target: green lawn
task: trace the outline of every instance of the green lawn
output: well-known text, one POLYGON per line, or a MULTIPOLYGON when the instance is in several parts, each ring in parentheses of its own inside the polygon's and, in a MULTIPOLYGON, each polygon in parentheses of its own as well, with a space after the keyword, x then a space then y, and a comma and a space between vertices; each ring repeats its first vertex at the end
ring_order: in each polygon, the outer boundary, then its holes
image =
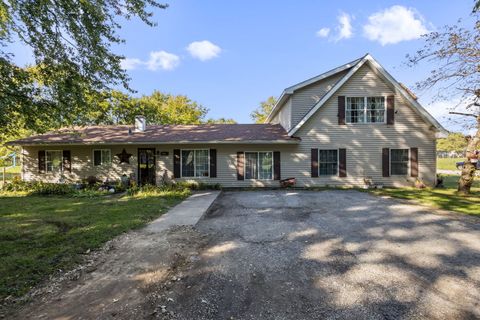
POLYGON ((461 162, 466 160, 463 158, 437 158, 437 169, 442 170, 458 170, 456 167, 456 162, 461 162))
POLYGON ((143 226, 148 222, 166 212, 168 208, 176 204, 189 195, 189 190, 182 191, 165 191, 161 193, 144 195, 83 198, 28 196, 0 194, 0 301, 10 295, 16 297, 26 293, 30 289, 51 274, 60 269, 69 269, 81 260, 82 254, 88 250, 98 248, 105 242, 126 231, 143 226))
POLYGON ((455 175, 444 176, 444 182, 445 188, 429 188, 425 189, 407 188, 394 188, 372 189, 371 192, 378 195, 386 195, 399 198, 414 200, 422 204, 442 209, 480 216, 480 178, 477 178, 472 189, 472 194, 468 196, 461 196, 456 194, 457 184, 459 176, 455 175))

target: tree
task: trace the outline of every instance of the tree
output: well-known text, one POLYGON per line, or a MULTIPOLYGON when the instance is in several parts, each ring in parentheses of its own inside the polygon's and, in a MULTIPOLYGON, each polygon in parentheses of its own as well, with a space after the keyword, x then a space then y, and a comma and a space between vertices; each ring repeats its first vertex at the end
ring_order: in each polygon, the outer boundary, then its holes
POLYGON ((211 118, 206 121, 207 124, 234 124, 238 123, 233 119, 229 118, 222 118, 224 117, 217 119, 211 119, 211 118))
POLYGON ((450 99, 457 96, 466 107, 462 110, 460 104, 454 107, 456 110, 449 113, 461 116, 465 119, 474 118, 476 131, 475 135, 467 140, 466 159, 458 185, 458 191, 463 194, 469 194, 474 179, 475 167, 471 160, 478 158, 476 151, 480 146, 480 26, 479 13, 473 12, 474 25, 472 28, 461 26, 461 20, 455 26, 445 26, 441 32, 432 32, 424 36, 425 42, 424 47, 411 56, 407 55, 409 65, 413 66, 423 62, 433 63, 435 67, 426 79, 417 83, 417 89, 422 90, 437 88, 438 92, 437 99, 450 99))
POLYGON ((252 120, 256 123, 264 123, 275 105, 277 101, 275 97, 271 96, 265 101, 260 102, 260 106, 255 109, 251 114, 250 116, 252 120))
POLYGON ((437 151, 441 151, 448 152, 453 151, 460 152, 464 151, 467 145, 467 142, 465 137, 462 133, 454 132, 455 133, 451 133, 445 138, 441 138, 437 140, 437 151))
POLYGON ((151 95, 147 95, 137 98, 132 97, 125 93, 118 91, 113 91, 92 95, 88 97, 89 104, 96 107, 92 111, 87 114, 84 123, 89 124, 115 125, 120 124, 133 124, 136 115, 144 115, 148 124, 196 124, 204 122, 208 109, 202 106, 184 95, 179 95, 165 94, 159 91, 155 90, 151 95))
POLYGON ((9 120, 21 116, 24 128, 42 132, 52 126, 57 127, 82 123, 84 116, 93 108, 88 102, 89 95, 94 95, 119 85, 130 91, 127 73, 121 67, 120 63, 123 57, 112 52, 112 45, 125 42, 117 35, 120 28, 119 19, 129 19, 137 17, 149 26, 153 26, 152 13, 147 11, 148 6, 162 9, 168 7, 153 0, 116 0, 102 1, 86 0, 82 1, 66 0, 30 1, 11 0, 0 2, 0 132, 5 133, 15 131, 16 127, 9 125, 9 120), (23 44, 32 50, 35 62, 35 68, 23 68, 15 65, 13 53, 8 52, 8 45, 15 42, 23 44))

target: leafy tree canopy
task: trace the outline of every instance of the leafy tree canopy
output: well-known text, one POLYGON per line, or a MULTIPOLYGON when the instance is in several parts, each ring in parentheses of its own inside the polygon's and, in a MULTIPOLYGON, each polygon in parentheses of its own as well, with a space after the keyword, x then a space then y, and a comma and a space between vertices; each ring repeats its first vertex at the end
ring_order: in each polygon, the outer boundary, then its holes
POLYGON ((152 14, 147 8, 167 8, 155 0, 112 0, 106 1, 86 0, 82 1, 66 0, 36 1, 9 0, 0 2, 0 132, 16 134, 19 122, 24 128, 41 132, 50 128, 83 123, 93 107, 88 103, 91 96, 106 91, 115 86, 122 86, 127 90, 131 90, 128 85, 129 78, 120 65, 122 56, 112 52, 112 45, 125 42, 117 35, 120 28, 120 19, 138 18, 148 25, 153 27, 152 14), (25 68, 15 65, 12 53, 8 51, 9 44, 14 42, 23 44, 32 50, 36 68, 25 68))
POLYGON ((271 96, 266 100, 259 103, 261 104, 250 114, 252 120, 256 123, 264 123, 275 105, 277 101, 275 97, 271 96))
POLYGON ((464 151, 467 145, 467 141, 465 137, 462 133, 451 133, 445 138, 441 138, 437 140, 437 150, 440 151, 450 152, 451 151, 461 152, 464 151))

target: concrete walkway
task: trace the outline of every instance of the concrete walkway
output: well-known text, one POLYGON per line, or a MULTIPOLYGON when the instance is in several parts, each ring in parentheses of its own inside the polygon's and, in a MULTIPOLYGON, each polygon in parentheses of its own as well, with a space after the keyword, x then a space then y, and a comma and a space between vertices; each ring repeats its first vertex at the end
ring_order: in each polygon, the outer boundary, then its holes
POLYGON ((146 232, 156 233, 164 231, 173 226, 194 226, 206 212, 218 196, 221 191, 204 191, 195 193, 160 217, 149 224, 146 228, 146 232))

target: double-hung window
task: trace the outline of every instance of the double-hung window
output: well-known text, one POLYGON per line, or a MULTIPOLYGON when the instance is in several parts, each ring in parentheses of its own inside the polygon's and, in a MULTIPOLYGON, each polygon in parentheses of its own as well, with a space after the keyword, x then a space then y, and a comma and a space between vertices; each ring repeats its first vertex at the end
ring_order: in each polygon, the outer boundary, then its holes
POLYGON ((338 167, 338 150, 319 150, 319 159, 318 163, 319 167, 319 175, 322 176, 328 176, 337 175, 338 167))
POLYGON ((46 172, 59 172, 63 171, 63 154, 62 150, 48 150, 44 152, 46 153, 45 154, 46 172))
POLYGON ((271 180, 273 177, 273 152, 245 152, 245 179, 252 179, 271 180))
POLYGON ((181 169, 182 177, 209 177, 209 149, 204 149, 200 150, 181 150, 181 169))
POLYGON ((346 123, 385 123, 385 97, 346 97, 346 123))
POLYGON ((400 175, 404 176, 408 175, 409 165, 409 149, 391 149, 390 153, 390 170, 391 175, 400 175))
POLYGON ((98 166, 110 164, 111 162, 111 150, 109 149, 97 149, 93 151, 94 161, 94 166, 98 166))

